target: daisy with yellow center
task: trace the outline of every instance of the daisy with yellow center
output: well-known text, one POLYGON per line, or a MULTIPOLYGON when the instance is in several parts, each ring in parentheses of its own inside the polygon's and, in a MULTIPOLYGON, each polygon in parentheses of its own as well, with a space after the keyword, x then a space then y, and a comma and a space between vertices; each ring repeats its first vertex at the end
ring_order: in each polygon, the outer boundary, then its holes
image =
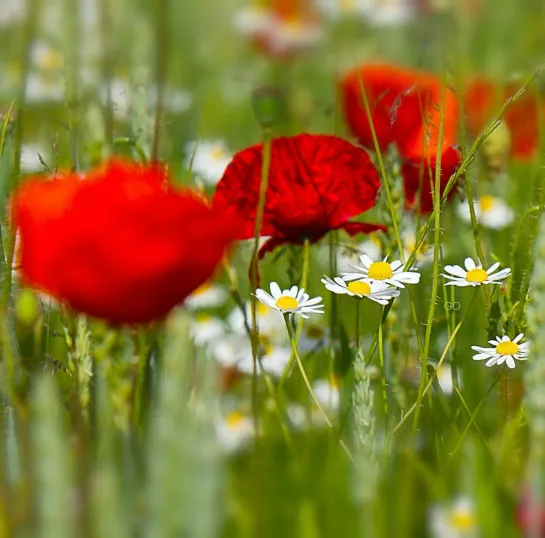
POLYGON ((186 166, 191 168, 192 173, 200 178, 206 185, 216 185, 223 175, 232 158, 232 155, 224 141, 220 140, 212 140, 208 141, 191 142, 186 145, 186 166))
POLYGON ((316 297, 311 299, 309 295, 303 291, 305 290, 294 285, 289 289, 282 291, 276 282, 272 282, 270 286, 271 295, 260 288, 256 290, 256 297, 262 303, 285 314, 300 315, 303 319, 308 319, 308 314, 324 314, 323 310, 322 297, 316 297))
POLYGON ((403 263, 398 260, 391 263, 387 262, 387 257, 380 261, 374 261, 366 255, 361 255, 360 260, 362 266, 353 266, 358 272, 349 272, 341 273, 342 280, 346 282, 359 280, 376 282, 377 281, 400 288, 404 288, 406 284, 417 284, 420 280, 420 274, 416 268, 412 268, 408 271, 403 271, 403 263))
POLYGON ((255 434, 255 428, 253 420, 248 414, 238 411, 231 411, 222 419, 216 423, 216 434, 220 444, 226 452, 233 453, 244 449, 249 445, 255 434))
POLYGON ((390 300, 400 295, 400 291, 383 282, 370 280, 364 281, 357 281, 347 282, 340 277, 330 278, 326 276, 321 281, 329 291, 338 294, 344 294, 361 299, 366 298, 382 305, 387 305, 390 300))
POLYGON ((501 263, 497 262, 486 270, 482 268, 481 263, 476 264, 474 260, 468 257, 464 260, 465 269, 459 266, 451 265, 444 266, 444 270, 449 274, 440 274, 449 281, 446 285, 453 285, 461 287, 465 287, 470 286, 474 287, 482 285, 502 283, 511 273, 511 269, 507 268, 500 271, 496 272, 501 263))
MULTIPOLYGON (((501 199, 491 195, 482 195, 480 199, 474 202, 475 215, 478 222, 484 227, 496 230, 500 230, 512 224, 514 220, 514 211, 501 199)), ((466 201, 458 206, 458 212, 461 218, 468 223, 471 223, 469 203, 466 201)))
POLYGON ((486 360, 485 365, 488 367, 505 364, 511 369, 515 368, 515 360, 527 360, 530 348, 530 342, 519 343, 525 335, 521 333, 512 340, 507 336, 500 337, 496 337, 496 340, 490 340, 489 343, 494 347, 490 348, 485 348, 477 346, 472 346, 473 350, 479 352, 472 357, 475 360, 486 360))
POLYGON ((477 520, 473 501, 467 497, 458 497, 452 502, 450 506, 434 506, 431 511, 430 516, 430 536, 434 538, 457 537, 476 538, 478 534, 477 520))
POLYGON ((185 306, 193 310, 208 308, 216 308, 222 306, 227 300, 229 295, 226 289, 218 285, 211 282, 207 282, 202 285, 187 298, 185 302, 185 306))

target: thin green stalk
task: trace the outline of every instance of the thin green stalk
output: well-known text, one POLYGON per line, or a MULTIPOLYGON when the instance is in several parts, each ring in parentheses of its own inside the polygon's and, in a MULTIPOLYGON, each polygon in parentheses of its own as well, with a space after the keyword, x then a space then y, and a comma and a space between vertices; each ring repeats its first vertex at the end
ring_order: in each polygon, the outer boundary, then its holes
POLYGON ((383 333, 383 326, 382 322, 379 326, 378 344, 379 356, 380 368, 382 373, 382 377, 381 381, 382 385, 382 389, 383 407, 385 419, 385 424, 387 427, 388 421, 388 398, 386 380, 387 373, 386 372, 384 356, 383 333))
POLYGON ((428 383, 423 390, 420 399, 415 402, 407 412, 403 416, 395 428, 392 430, 391 435, 400 429, 403 424, 416 409, 432 385, 435 378, 447 355, 451 345, 464 322, 466 317, 471 310, 471 308, 477 296, 477 293, 475 293, 466 311, 452 333, 438 362, 434 372, 428 383))
MULTIPOLYGON (((303 265, 300 286, 298 286, 302 289, 306 289, 308 282, 308 277, 310 265, 310 242, 308 238, 305 238, 303 248, 303 265)), ((303 327, 303 318, 300 318, 298 322, 296 333, 296 341, 297 347, 299 344, 303 327)))
MULTIPOLYGON (((284 314, 284 318, 291 346, 298 366, 304 382, 314 402, 324 419, 329 428, 333 428, 333 425, 316 396, 298 352, 292 327, 290 323, 289 314, 284 314)), ((353 457, 350 451, 342 439, 338 441, 349 458, 353 461, 353 457)))
POLYGON ((156 73, 156 89, 157 93, 156 98, 155 122, 154 127, 151 162, 157 161, 159 152, 159 142, 164 96, 164 81, 166 73, 167 45, 167 6, 168 0, 156 0, 156 73))
MULTIPOLYGON (((441 151, 437 151, 435 173, 435 181, 433 195, 433 205, 435 210, 434 227, 434 253, 431 297, 426 326, 424 349, 421 359, 421 374, 417 402, 417 407, 414 418, 413 425, 413 440, 416 436, 420 412, 424 386, 427 379, 427 367, 431 336, 434 318, 439 280, 439 248, 441 231, 440 226, 441 172, 441 151)), ((442 148, 444 138, 445 110, 446 94, 447 90, 446 81, 446 72, 444 72, 441 86, 440 109, 440 118, 438 136, 438 148, 442 148)))
POLYGON ((355 325, 355 349, 357 353, 360 352, 360 301, 358 298, 356 301, 355 325))
POLYGON ((258 421, 257 402, 258 383, 257 370, 259 358, 259 330, 257 322, 257 298, 255 294, 257 289, 258 281, 258 268, 259 240, 264 212, 268 183, 272 141, 270 129, 263 128, 262 163, 261 178, 259 196, 256 212, 254 231, 254 240, 250 271, 251 299, 251 324, 252 334, 251 343, 253 363, 252 388, 252 405, 255 425, 257 430, 258 421))

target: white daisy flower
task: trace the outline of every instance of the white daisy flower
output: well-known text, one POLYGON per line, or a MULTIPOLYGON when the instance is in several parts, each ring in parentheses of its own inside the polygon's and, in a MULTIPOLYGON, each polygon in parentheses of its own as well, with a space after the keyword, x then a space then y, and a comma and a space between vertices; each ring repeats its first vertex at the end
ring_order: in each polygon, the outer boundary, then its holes
MULTIPOLYGON (((474 202, 475 215, 478 222, 485 227, 496 230, 500 230, 512 224, 514 220, 514 212, 502 199, 489 195, 483 195, 478 201, 474 202)), ((458 214, 463 220, 469 223, 471 222, 470 214, 469 203, 466 201, 458 205, 458 214)))
POLYGON ((60 72, 63 66, 64 62, 62 54, 56 50, 46 42, 41 40, 39 40, 32 43, 30 53, 32 65, 41 70, 51 72, 60 72))
POLYGON ((198 313, 193 318, 190 329, 190 333, 194 341, 198 345, 204 345, 216 343, 224 337, 226 332, 225 327, 221 320, 207 314, 202 313, 198 313))
MULTIPOLYGON (((276 310, 272 309, 257 300, 257 323, 260 334, 263 334, 275 340, 286 334, 286 329, 284 319, 282 314, 276 310)), ((237 307, 231 312, 227 318, 227 323, 232 331, 239 335, 247 335, 247 331, 244 322, 244 317, 241 309, 237 307)), ((251 326, 251 303, 247 302, 245 307, 247 323, 251 326)))
POLYGON ((447 363, 443 363, 439 368, 436 368, 436 377, 442 391, 446 395, 450 395, 454 392, 454 388, 451 365, 447 363))
POLYGON ((222 306, 227 300, 229 296, 228 292, 221 286, 208 282, 200 286, 197 290, 196 290, 185 300, 184 305, 193 310, 208 308, 216 308, 222 306))
POLYGON ((359 260, 363 266, 352 266, 360 273, 348 272, 341 273, 342 279, 346 281, 364 280, 381 281, 396 287, 404 288, 406 284, 417 284, 420 280, 420 274, 416 268, 412 268, 408 271, 403 271, 403 263, 398 260, 391 263, 387 262, 387 257, 382 261, 375 262, 366 255, 362 255, 359 260))
POLYGON ((530 348, 530 342, 519 344, 520 340, 525 336, 522 332, 512 340, 508 336, 496 337, 496 340, 490 340, 488 343, 495 347, 489 348, 485 348, 478 346, 471 346, 473 350, 479 352, 473 356, 473 360, 486 360, 485 366, 490 367, 496 365, 501 365, 504 363, 511 369, 515 369, 515 359, 523 361, 528 359, 530 348))
POLYGON ((191 171, 209 185, 216 185, 223 175, 228 165, 232 159, 232 155, 229 151, 224 141, 218 140, 212 141, 191 142, 186 145, 186 166, 191 167, 191 171))
POLYGON ((216 434, 219 441, 226 452, 233 453, 248 447, 255 435, 254 421, 251 417, 243 413, 236 411, 232 411, 221 420, 216 423, 216 434))
POLYGON ((388 285, 381 281, 365 280, 347 282, 340 277, 335 277, 333 280, 326 276, 321 281, 329 291, 338 294, 345 294, 353 297, 369 299, 382 305, 386 305, 392 299, 400 295, 399 290, 388 285))
POLYGON ((64 84, 60 76, 51 77, 36 73, 30 73, 26 80, 25 95, 25 101, 30 104, 37 103, 58 103, 64 101, 64 84))
POLYGON ((338 18, 344 16, 358 16, 365 19, 371 24, 378 26, 382 26, 397 25, 405 23, 413 17, 415 12, 413 4, 407 0, 317 0, 318 7, 328 16, 332 18, 338 18))
MULTIPOLYGON (((216 342, 212 349, 212 354, 221 365, 228 368, 235 368, 240 372, 246 374, 252 374, 254 370, 254 365, 251 344, 247 336, 232 335, 216 342)), ((274 345, 270 339, 264 335, 260 333, 260 362, 261 366, 258 365, 258 373, 262 370, 273 377, 280 377, 289 361, 291 357, 291 348, 279 345, 274 345)))
POLYGON ((464 260, 465 269, 460 266, 450 265, 445 266, 444 269, 448 274, 441 273, 442 276, 450 281, 445 285, 453 285, 461 287, 471 286, 475 287, 484 284, 499 284, 509 276, 511 272, 510 268, 501 269, 501 271, 495 272, 500 266, 499 262, 494 263, 490 268, 484 270, 481 263, 476 264, 474 260, 468 257, 464 260))
POLYGON ((308 314, 324 314, 323 310, 322 297, 316 297, 311 299, 309 295, 304 292, 304 289, 293 286, 289 289, 282 291, 276 282, 271 282, 270 287, 271 295, 260 288, 256 290, 256 297, 264 304, 285 314, 290 314, 299 315, 304 319, 308 319, 308 314))
POLYGON ((312 386, 316 398, 322 407, 326 410, 334 411, 338 410, 340 403, 340 393, 337 379, 332 380, 318 380, 313 383, 312 386))
POLYGON ((440 505, 436 505, 431 508, 429 515, 429 524, 430 536, 433 538, 475 538, 479 535, 474 504, 470 498, 464 497, 459 497, 452 502, 450 506, 440 505))

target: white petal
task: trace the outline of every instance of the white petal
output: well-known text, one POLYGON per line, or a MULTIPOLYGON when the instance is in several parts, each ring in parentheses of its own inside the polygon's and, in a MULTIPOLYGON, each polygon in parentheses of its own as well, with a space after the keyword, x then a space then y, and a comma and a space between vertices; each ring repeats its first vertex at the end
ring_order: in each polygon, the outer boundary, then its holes
POLYGON ((496 262, 486 271, 489 276, 500 266, 500 262, 496 262))
POLYGON ((464 260, 464 262, 465 266, 468 271, 476 268, 476 266, 474 260, 471 258, 469 257, 464 260))
POLYGON ((465 279, 467 271, 465 271, 462 267, 458 266, 450 265, 444 266, 444 270, 452 275, 465 279))
POLYGON ((255 294, 257 299, 264 304, 270 307, 274 308, 276 307, 276 303, 275 299, 268 294, 268 293, 261 289, 257 289, 255 294))
POLYGON ((276 300, 282 295, 282 292, 279 286, 276 282, 271 282, 270 287, 271 293, 273 298, 276 300))
POLYGON ((506 364, 510 369, 514 369, 515 367, 515 361, 512 356, 507 356, 506 363, 506 364))
POLYGON ((490 359, 491 355, 490 353, 480 353, 473 356, 473 360, 479 360, 490 359))
POLYGON ((396 271, 398 269, 403 266, 403 263, 401 261, 397 260, 393 262, 390 265, 392 272, 396 271))
POLYGON ((489 367, 493 366, 498 362, 499 358, 499 356, 495 355, 485 363, 485 366, 489 367))
POLYGON ((474 286, 474 284, 466 281, 464 280, 452 280, 454 281, 450 281, 445 284, 446 286, 450 285, 454 285, 460 287, 474 286))
POLYGON ((371 264, 374 263, 369 256, 365 255, 360 256, 360 260, 363 266, 368 270, 371 264))
POLYGON ((309 306, 315 305, 322 302, 322 297, 320 296, 313 298, 306 301, 302 306, 306 307, 309 306))
POLYGON ((524 333, 519 333, 512 341, 513 343, 517 343, 524 337, 524 333))

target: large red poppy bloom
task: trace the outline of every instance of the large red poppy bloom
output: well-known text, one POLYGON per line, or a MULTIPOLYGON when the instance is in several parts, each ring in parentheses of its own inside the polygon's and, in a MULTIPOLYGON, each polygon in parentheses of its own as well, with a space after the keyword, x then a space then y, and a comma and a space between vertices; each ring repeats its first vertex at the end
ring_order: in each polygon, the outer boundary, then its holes
POLYGON ((144 166, 113 160, 105 167, 90 173, 84 180, 70 174, 48 180, 36 178, 28 180, 15 194, 13 205, 14 221, 21 235, 21 272, 27 282, 84 313, 116 323, 144 323, 163 317, 210 277, 234 234, 234 224, 213 210, 199 197, 188 191, 180 192, 169 184, 164 171, 158 166, 144 166))
POLYGON ((387 65, 365 65, 348 72, 341 82, 341 90, 345 115, 350 129, 364 147, 374 150, 371 126, 365 109, 362 88, 365 91, 379 147, 382 152, 391 144, 396 144, 403 161, 403 173, 407 208, 420 206, 420 212, 430 212, 433 208, 431 180, 435 175, 437 157, 441 154, 441 192, 460 163, 460 155, 455 146, 459 117, 458 102, 454 92, 446 90, 443 139, 439 141, 441 83, 438 78, 426 73, 387 65))
MULTIPOLYGON (((315 242, 331 230, 343 229, 352 235, 360 232, 367 233, 383 227, 379 225, 356 222, 351 219, 373 207, 380 185, 377 171, 365 150, 335 136, 302 134, 294 136, 277 138, 272 142, 268 184, 260 235, 272 237, 261 249, 261 255, 284 243, 300 244, 306 239, 315 242)), ((237 239, 248 239, 253 237, 261 182, 263 149, 261 144, 246 149, 236 154, 219 183, 213 201, 213 208, 243 219, 237 239)))
MULTIPOLYGON (((523 160, 532 160, 539 150, 539 127, 540 113, 545 115, 545 110, 540 110, 537 96, 534 89, 530 87, 523 96, 511 105, 504 115, 504 119, 511 136, 511 145, 510 152, 513 157, 523 160)), ((469 85, 464 97, 465 110, 467 117, 468 129, 473 136, 477 136, 498 113, 502 105, 521 88, 515 84, 509 84, 503 87, 496 85, 488 79, 480 78, 475 80, 469 85)))

